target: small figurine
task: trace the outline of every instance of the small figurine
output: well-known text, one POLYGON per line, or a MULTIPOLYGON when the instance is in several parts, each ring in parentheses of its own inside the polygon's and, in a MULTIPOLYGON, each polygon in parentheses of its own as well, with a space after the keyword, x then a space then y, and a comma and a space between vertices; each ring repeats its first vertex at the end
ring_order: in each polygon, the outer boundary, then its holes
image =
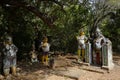
POLYGON ((81 61, 85 61, 85 44, 87 40, 87 38, 84 33, 85 32, 81 31, 79 36, 76 37, 78 42, 78 59, 79 57, 81 61))
POLYGON ((4 57, 3 58, 3 74, 6 76, 8 76, 10 72, 10 68, 12 73, 14 75, 16 75, 16 61, 17 57, 16 54, 18 50, 18 48, 13 44, 12 39, 9 35, 8 38, 7 36, 4 44, 3 53, 4 57))
POLYGON ((34 45, 32 45, 32 51, 30 51, 29 55, 30 53, 30 58, 32 63, 37 62, 38 62, 38 57, 37 59, 38 54, 37 56, 34 45))
POLYGON ((42 44, 41 42, 42 52, 43 50, 42 57, 42 63, 44 63, 44 60, 46 65, 48 64, 48 54, 50 50, 50 44, 48 42, 48 38, 46 36, 43 40, 42 44))

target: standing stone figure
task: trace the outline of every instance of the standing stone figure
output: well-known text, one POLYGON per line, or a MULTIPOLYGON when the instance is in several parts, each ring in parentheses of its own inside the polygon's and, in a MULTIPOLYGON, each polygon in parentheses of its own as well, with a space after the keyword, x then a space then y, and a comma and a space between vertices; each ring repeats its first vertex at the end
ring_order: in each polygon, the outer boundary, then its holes
POLYGON ((48 56, 50 49, 50 44, 48 42, 48 38, 46 36, 43 40, 42 44, 41 42, 42 52, 43 50, 42 55, 42 62, 43 64, 45 60, 45 64, 48 65, 48 56))
POLYGON ((101 65, 103 69, 104 68, 111 69, 114 67, 112 56, 112 45, 111 41, 107 38, 106 38, 103 36, 101 31, 99 31, 101 30, 97 28, 95 35, 94 44, 94 48, 93 59, 94 61, 93 62, 98 65, 101 65))
POLYGON ((16 54, 18 50, 18 48, 13 44, 12 39, 9 35, 8 38, 7 36, 4 44, 3 53, 3 74, 6 76, 8 76, 10 72, 10 68, 12 73, 14 75, 16 75, 16 58, 17 60, 16 54))
POLYGON ((105 42, 105 37, 103 36, 101 31, 99 31, 101 30, 97 28, 96 32, 95 33, 94 46, 93 45, 94 49, 93 58, 93 63, 98 65, 102 65, 102 56, 101 58, 102 52, 102 47, 105 42))
POLYGON ((81 31, 79 36, 76 37, 78 42, 78 59, 82 60, 80 61, 85 61, 85 46, 86 48, 85 44, 87 40, 87 38, 84 33, 85 32, 81 31))

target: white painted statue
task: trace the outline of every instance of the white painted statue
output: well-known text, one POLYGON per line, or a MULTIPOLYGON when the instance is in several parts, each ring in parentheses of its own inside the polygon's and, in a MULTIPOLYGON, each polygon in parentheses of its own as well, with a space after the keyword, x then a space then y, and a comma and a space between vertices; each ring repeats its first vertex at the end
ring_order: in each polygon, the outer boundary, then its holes
POLYGON ((87 38, 82 30, 79 35, 80 36, 76 36, 78 43, 78 57, 81 61, 85 61, 85 44, 87 40, 87 38))
POLYGON ((96 32, 95 32, 94 47, 93 60, 94 64, 101 65, 103 67, 105 67, 109 69, 113 68, 114 64, 113 65, 112 54, 112 45, 111 41, 107 38, 106 38, 103 36, 101 31, 99 31, 101 30, 97 28, 96 32))

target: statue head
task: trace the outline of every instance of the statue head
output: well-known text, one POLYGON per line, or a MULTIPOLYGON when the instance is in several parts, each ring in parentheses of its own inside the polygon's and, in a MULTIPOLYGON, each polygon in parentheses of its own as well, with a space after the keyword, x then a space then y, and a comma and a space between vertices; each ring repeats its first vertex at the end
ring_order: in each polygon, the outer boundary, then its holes
POLYGON ((44 44, 46 42, 48 42, 48 38, 46 37, 45 36, 43 40, 44 44))
POLYGON ((98 27, 95 32, 95 37, 98 37, 103 36, 101 31, 98 27))
POLYGON ((5 40, 5 43, 8 44, 12 44, 12 38, 13 37, 7 36, 5 40))
POLYGON ((80 37, 81 36, 85 34, 82 30, 80 33, 80 37))

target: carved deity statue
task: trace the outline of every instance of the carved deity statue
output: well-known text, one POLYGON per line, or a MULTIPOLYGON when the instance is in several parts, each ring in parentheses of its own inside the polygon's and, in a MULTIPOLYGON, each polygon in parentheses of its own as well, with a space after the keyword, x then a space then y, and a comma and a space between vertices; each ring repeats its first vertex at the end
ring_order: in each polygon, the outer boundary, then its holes
POLYGON ((94 49, 93 56, 93 60, 94 64, 101 65, 103 67, 110 69, 112 69, 114 65, 113 63, 112 56, 112 45, 111 41, 107 38, 106 38, 103 36, 101 31, 99 31, 101 30, 97 28, 96 32, 95 33, 94 45, 93 43, 94 47, 93 51, 94 49))

